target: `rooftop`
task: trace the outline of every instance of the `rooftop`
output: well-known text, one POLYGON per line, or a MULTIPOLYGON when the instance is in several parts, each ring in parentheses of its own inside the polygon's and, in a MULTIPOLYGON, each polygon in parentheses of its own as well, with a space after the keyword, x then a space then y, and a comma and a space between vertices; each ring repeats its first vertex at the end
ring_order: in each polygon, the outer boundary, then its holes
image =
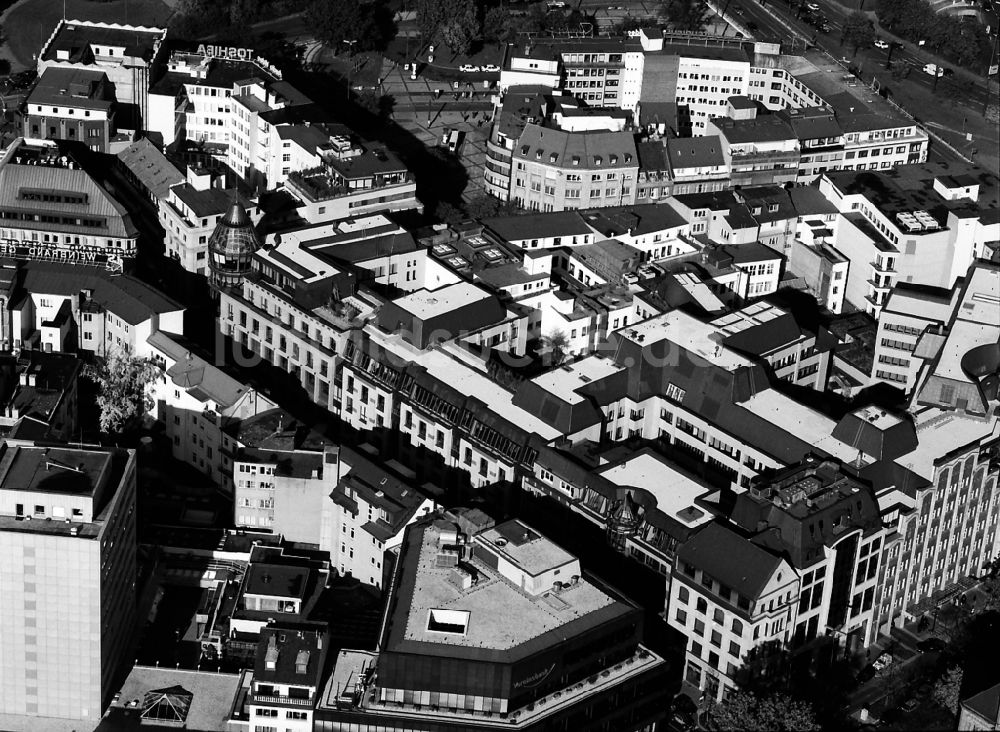
POLYGON ((317 624, 301 625, 269 625, 261 631, 254 669, 254 684, 285 684, 302 687, 318 687, 327 649, 329 644, 325 626, 317 624))
POLYGON ((679 561, 689 563, 702 570, 719 582, 728 586, 744 597, 753 600, 758 598, 782 563, 780 558, 751 542, 731 529, 717 522, 711 522, 680 547, 677 555, 679 561))
POLYGON ((723 346, 722 341, 717 328, 701 321, 691 315, 680 310, 674 310, 618 331, 621 336, 633 342, 647 346, 659 341, 668 341, 717 366, 731 371, 743 366, 752 366, 753 362, 741 355, 723 346))
POLYGON ((52 67, 44 70, 37 83, 28 96, 26 102, 32 104, 63 106, 79 109, 98 110, 109 110, 115 100, 114 94, 107 84, 107 76, 103 71, 89 69, 52 67))
MULTIPOLYGON (((144 704, 149 698, 158 696, 155 692, 172 691, 183 696, 185 692, 191 696, 190 703, 184 707, 183 728, 203 732, 225 732, 228 728, 229 713, 240 687, 241 675, 136 665, 131 670, 112 704, 105 722, 98 729, 102 731, 121 729, 132 716, 142 719, 141 727, 161 721, 153 717, 146 720, 142 715, 144 704)), ((139 729, 141 724, 137 721, 135 729, 139 729)))
POLYGON ((421 290, 396 299, 394 303, 418 319, 426 321, 446 314, 458 308, 492 298, 492 294, 472 283, 466 282, 461 282, 442 287, 435 290, 421 290))
POLYGON ((619 486, 630 486, 646 490, 655 498, 657 509, 687 527, 694 527, 709 521, 712 517, 707 511, 695 505, 697 500, 713 490, 709 487, 676 470, 671 464, 651 451, 643 451, 617 464, 598 470, 599 474, 619 486))
POLYGON ((106 61, 113 60, 124 64, 125 56, 141 58, 147 62, 151 61, 155 50, 167 32, 160 28, 76 20, 61 20, 48 44, 44 47, 40 55, 42 61, 65 61, 76 63, 93 64, 96 58, 106 61), (119 48, 123 53, 110 58, 106 53, 98 56, 97 49, 119 48))
POLYGON ((94 496, 95 492, 111 472, 113 457, 111 452, 67 448, 7 446, 0 458, 0 491, 15 491, 94 496))
POLYGON ((514 147, 514 157, 534 161, 561 168, 593 169, 598 168, 617 169, 638 167, 635 138, 632 132, 612 132, 602 131, 568 132, 528 123, 514 147))
MULTIPOLYGON (((400 597, 397 606, 405 616, 405 631, 400 639, 438 646, 508 651, 573 621, 620 604, 584 578, 558 592, 548 592, 535 596, 528 594, 478 558, 478 550, 465 564, 475 579, 470 588, 464 589, 455 582, 456 565, 439 562, 442 545, 442 529, 435 522, 415 525, 408 530, 405 555, 416 554, 403 566, 409 569, 406 586, 413 594, 400 597), (451 628, 448 619, 464 619, 464 633, 433 629, 438 625, 432 611, 439 611, 442 627, 451 628)), ((527 544, 517 549, 523 557, 530 557, 544 565, 554 559, 574 559, 543 537, 532 532, 527 544), (538 548, 530 546, 537 542, 538 548)), ((490 536, 496 537, 496 529, 490 529, 490 536)))
POLYGON ((592 355, 583 359, 550 370, 531 379, 536 384, 546 391, 563 401, 570 404, 575 404, 585 401, 584 397, 576 391, 587 384, 604 378, 618 372, 623 368, 612 360, 604 358, 598 355, 592 355))
POLYGON ((184 182, 185 178, 184 174, 165 157, 148 138, 142 138, 117 154, 118 159, 158 200, 166 197, 171 187, 184 182))
POLYGON ((203 402, 211 401, 221 409, 231 407, 249 390, 247 386, 227 374, 190 350, 170 334, 157 330, 147 338, 147 342, 160 352, 166 354, 173 362, 167 369, 165 374, 176 386, 186 390, 195 398, 203 402))

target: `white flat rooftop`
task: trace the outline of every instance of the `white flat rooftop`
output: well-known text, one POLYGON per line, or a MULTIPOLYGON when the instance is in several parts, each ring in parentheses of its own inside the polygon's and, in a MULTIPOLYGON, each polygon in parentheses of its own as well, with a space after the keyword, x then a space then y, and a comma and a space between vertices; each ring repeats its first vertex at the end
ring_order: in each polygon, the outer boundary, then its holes
POLYGON ((725 315, 713 320, 711 324, 728 335, 756 326, 785 315, 786 311, 772 304, 761 301, 747 306, 739 310, 725 315))
POLYGON ((995 417, 979 418, 956 411, 939 409, 935 407, 922 409, 913 415, 916 427, 919 445, 915 450, 896 459, 896 463, 903 466, 924 478, 933 481, 935 474, 935 461, 938 457, 981 440, 1000 437, 1000 420, 995 417))
POLYGON ((725 309, 725 305, 711 290, 704 282, 690 273, 680 273, 673 276, 680 285, 695 301, 700 306, 707 312, 713 312, 725 309))
POLYGON ((646 347, 660 341, 667 340, 719 367, 731 371, 741 367, 755 365, 749 359, 726 348, 721 344, 724 334, 717 328, 679 310, 675 310, 621 329, 618 333, 628 339, 646 347))
POLYGON ((668 463, 652 453, 641 453, 621 463, 602 470, 600 474, 605 478, 622 487, 630 486, 647 490, 656 500, 658 509, 688 527, 694 527, 710 521, 712 517, 706 510, 695 506, 695 499, 710 493, 713 489, 700 483, 677 471, 668 463), (695 511, 682 512, 693 507, 695 511))
POLYGON ((264 260, 272 267, 282 272, 291 279, 308 283, 336 274, 339 270, 336 266, 314 255, 307 249, 302 247, 299 241, 292 237, 282 237, 280 243, 275 244, 268 248, 260 248, 255 255, 264 260))
POLYGON ((461 307, 493 297, 489 292, 471 283, 461 282, 430 291, 426 290, 417 291, 392 301, 398 306, 422 320, 426 320, 438 317, 461 307))
POLYGON ((531 380, 541 388, 568 404, 576 404, 584 400, 577 390, 594 381, 602 379, 624 369, 625 368, 609 360, 596 355, 592 355, 579 361, 553 369, 531 380))
POLYGON ((826 452, 842 461, 849 462, 857 458, 858 450, 840 441, 832 435, 836 422, 821 413, 802 404, 774 389, 769 389, 758 393, 739 405, 795 437, 826 452))

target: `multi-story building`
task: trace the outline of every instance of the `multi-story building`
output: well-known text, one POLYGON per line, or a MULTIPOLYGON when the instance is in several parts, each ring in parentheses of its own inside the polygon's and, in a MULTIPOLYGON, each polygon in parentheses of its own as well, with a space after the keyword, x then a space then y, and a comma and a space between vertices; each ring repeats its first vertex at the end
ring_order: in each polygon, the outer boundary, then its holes
POLYGON ((151 129, 150 90, 154 68, 161 60, 161 52, 165 50, 166 29, 115 23, 61 19, 37 55, 37 70, 40 77, 50 68, 99 70, 104 72, 113 86, 119 106, 117 117, 119 126, 129 129, 151 129))
POLYGON ((39 447, 6 443, 0 449, 0 547, 6 557, 0 579, 0 609, 2 616, 0 683, 5 691, 0 707, 0 723, 4 728, 28 730, 51 724, 97 725, 119 682, 122 663, 131 661, 131 639, 136 620, 136 557, 135 512, 136 466, 134 453, 118 450, 39 447))
POLYGON ((719 116, 708 119, 703 133, 707 136, 718 136, 732 184, 741 186, 776 185, 794 182, 797 178, 801 157, 799 142, 791 127, 780 115, 773 113, 758 115, 754 109, 744 113, 742 109, 736 118, 719 116))
POLYGON ((531 210, 544 212, 580 208, 627 205, 635 202, 639 164, 633 133, 624 131, 616 132, 589 131, 573 133, 528 123, 514 147, 511 169, 510 199, 531 210))
POLYGON ((843 170, 883 170, 895 168, 901 165, 922 163, 927 160, 929 136, 915 121, 883 101, 876 107, 846 93, 829 97, 825 102, 833 107, 844 136, 843 170))
POLYGON ((929 343, 946 337, 945 328, 953 314, 964 284, 960 282, 950 290, 914 286, 901 283, 895 285, 878 317, 878 328, 874 348, 872 379, 889 383, 907 393, 912 391, 923 366, 933 354, 922 349, 917 353, 917 346, 926 334, 929 343))
POLYGON ((961 701, 959 715, 958 730, 974 732, 994 732, 1000 728, 1000 684, 995 685, 961 701))
POLYGON ((743 659, 754 648, 771 641, 795 647, 835 632, 852 652, 873 643, 878 634, 875 597, 885 532, 874 490, 846 466, 811 456, 803 463, 762 478, 748 491, 738 495, 728 524, 711 523, 679 548, 669 590, 667 617, 669 624, 687 637, 685 680, 719 699, 740 685, 739 674, 743 659))
POLYGON ((979 187, 961 188, 954 194, 940 174, 932 174, 921 164, 884 172, 856 171, 828 172, 820 180, 819 189, 843 216, 832 245, 851 262, 845 292, 847 301, 877 318, 896 282, 950 289, 969 268, 977 252, 983 213, 978 203, 979 187))
POLYGON ((15 349, 23 347, 47 351, 91 351, 100 357, 112 351, 128 352, 139 357, 148 357, 151 351, 146 339, 159 330, 177 333, 183 332, 184 310, 180 304, 131 275, 115 274, 102 267, 74 265, 64 263, 21 261, 8 268, 10 278, 2 295, 6 305, 0 327, 4 342, 15 349))
MULTIPOLYGON (((114 90, 103 70, 55 67, 45 70, 25 101, 23 128, 25 138, 40 140, 67 140, 82 143, 99 152, 116 152, 111 146, 112 138, 116 135, 114 90)), ((119 146, 128 145, 127 141, 119 146)))
POLYGON ((803 109, 791 109, 786 112, 789 125, 799 144, 801 158, 799 163, 798 182, 812 182, 818 175, 830 170, 838 170, 843 168, 845 134, 833 111, 825 107, 810 107, 803 109))
POLYGON ((423 209, 416 196, 416 185, 414 177, 396 155, 382 145, 371 143, 361 143, 342 135, 336 135, 318 149, 320 162, 316 167, 288 172, 284 188, 300 201, 300 215, 309 222, 331 221, 387 212, 423 209))
POLYGON ((159 219, 166 235, 164 244, 166 255, 178 261, 186 271, 202 275, 208 275, 208 241, 220 220, 231 208, 234 200, 239 202, 256 226, 264 214, 260 208, 239 194, 235 188, 223 188, 221 178, 205 168, 192 166, 188 168, 185 180, 170 187, 165 197, 158 202, 159 219))
POLYGON ((486 160, 484 170, 484 186, 488 194, 503 201, 508 199, 511 176, 511 164, 512 152, 527 123, 541 123, 546 118, 547 102, 547 95, 552 90, 548 87, 535 85, 533 86, 512 86, 506 89, 501 106, 494 116, 494 120, 486 146, 486 160))
POLYGON ((329 643, 329 637, 324 624, 290 625, 274 622, 261 631, 247 706, 251 732, 269 732, 279 728, 287 732, 311 732, 314 728, 314 710, 319 700, 329 643))
POLYGON ((585 732, 601 729, 651 730, 666 712, 665 661, 642 645, 642 612, 582 572, 580 560, 516 519, 496 526, 480 511, 454 517, 437 515, 425 518, 407 529, 390 586, 377 658, 378 676, 370 673, 374 655, 341 651, 315 716, 315 729, 329 732, 374 726, 389 730, 407 730, 431 724, 447 732, 505 729, 537 731, 564 727, 585 732))
POLYGON ((138 231, 128 210, 68 153, 52 142, 32 143, 19 138, 9 146, 0 161, 0 255, 24 259, 44 259, 85 263, 121 262, 123 257, 135 257, 138 231))
POLYGON ((234 453, 241 443, 230 433, 233 424, 275 409, 275 404, 255 389, 237 380, 193 352, 180 341, 180 336, 157 330, 147 338, 147 355, 164 370, 164 379, 150 384, 149 393, 152 404, 151 412, 164 427, 170 443, 173 457, 199 470, 227 490, 232 490, 234 453))

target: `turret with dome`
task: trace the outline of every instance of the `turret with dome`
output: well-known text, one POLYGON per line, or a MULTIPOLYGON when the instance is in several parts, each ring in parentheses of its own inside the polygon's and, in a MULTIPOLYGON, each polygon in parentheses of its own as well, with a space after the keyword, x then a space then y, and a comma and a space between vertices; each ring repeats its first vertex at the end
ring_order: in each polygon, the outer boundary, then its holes
POLYGON ((209 271, 210 283, 213 289, 222 290, 238 287, 251 269, 252 256, 260 246, 260 241, 249 216, 235 196, 229 211, 219 221, 208 242, 209 271))

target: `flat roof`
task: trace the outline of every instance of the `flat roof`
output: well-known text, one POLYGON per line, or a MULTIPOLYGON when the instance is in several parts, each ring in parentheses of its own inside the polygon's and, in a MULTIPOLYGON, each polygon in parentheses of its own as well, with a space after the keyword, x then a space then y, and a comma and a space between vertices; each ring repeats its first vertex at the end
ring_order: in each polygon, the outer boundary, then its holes
POLYGON ((1000 419, 985 420, 968 416, 956 410, 947 410, 934 407, 927 407, 913 413, 914 420, 920 445, 911 452, 896 458, 895 462, 929 481, 934 479, 937 456, 946 455, 958 449, 980 440, 1000 437, 1000 419), (934 445, 934 450, 927 449, 927 445, 934 445))
MULTIPOLYGON (((234 674, 136 665, 132 669, 121 688, 120 693, 111 704, 111 710, 140 713, 146 694, 162 690, 173 690, 177 687, 191 695, 191 704, 187 711, 184 729, 212 732, 227 730, 228 717, 240 686, 241 674, 234 674), (138 702, 135 708, 129 709, 134 702, 138 702)), ((109 729, 117 729, 112 724, 109 729)))
POLYGON ((93 495, 103 478, 111 469, 112 453, 69 448, 9 446, 0 460, 0 490, 37 492, 72 495, 93 495))
POLYGON ((518 567, 534 577, 577 561, 575 557, 558 545, 535 531, 519 520, 514 519, 487 529, 476 535, 475 541, 489 544, 511 558, 518 567))
POLYGON ((753 395, 738 406, 751 412, 789 434, 845 462, 849 462, 857 458, 858 450, 832 436, 837 422, 775 389, 769 389, 753 395))
POLYGON ((646 490, 656 499, 657 509, 688 527, 695 527, 712 519, 711 514, 695 505, 696 499, 714 490, 677 471, 671 464, 652 452, 642 452, 618 464, 599 470, 600 475, 619 486, 631 486, 646 490))
POLYGON ((432 290, 420 290, 392 301, 398 306, 420 320, 429 320, 446 314, 460 307, 492 298, 492 294, 486 290, 470 282, 460 282, 432 290))
POLYGON ((579 394, 577 390, 589 383, 605 378, 625 368, 611 360, 598 355, 591 355, 583 359, 552 369, 533 378, 533 382, 546 391, 569 404, 576 404, 584 401, 584 397, 579 394))
POLYGON ((723 336, 715 326, 701 321, 691 315, 680 310, 674 310, 621 329, 618 333, 625 338, 646 347, 656 342, 667 340, 721 368, 731 371, 743 366, 753 366, 754 362, 730 349, 725 348, 721 343, 723 336))
POLYGON ((462 590, 452 579, 455 571, 453 566, 440 566, 438 561, 440 529, 430 524, 419 530, 419 545, 415 548, 419 553, 415 563, 414 587, 407 614, 404 639, 436 644, 495 650, 509 650, 552 630, 615 603, 614 599, 583 578, 554 595, 546 593, 536 596, 529 595, 474 556, 468 563, 475 571, 479 581, 468 590, 462 590), (428 630, 429 613, 436 609, 468 614, 465 633, 447 633, 428 630))

